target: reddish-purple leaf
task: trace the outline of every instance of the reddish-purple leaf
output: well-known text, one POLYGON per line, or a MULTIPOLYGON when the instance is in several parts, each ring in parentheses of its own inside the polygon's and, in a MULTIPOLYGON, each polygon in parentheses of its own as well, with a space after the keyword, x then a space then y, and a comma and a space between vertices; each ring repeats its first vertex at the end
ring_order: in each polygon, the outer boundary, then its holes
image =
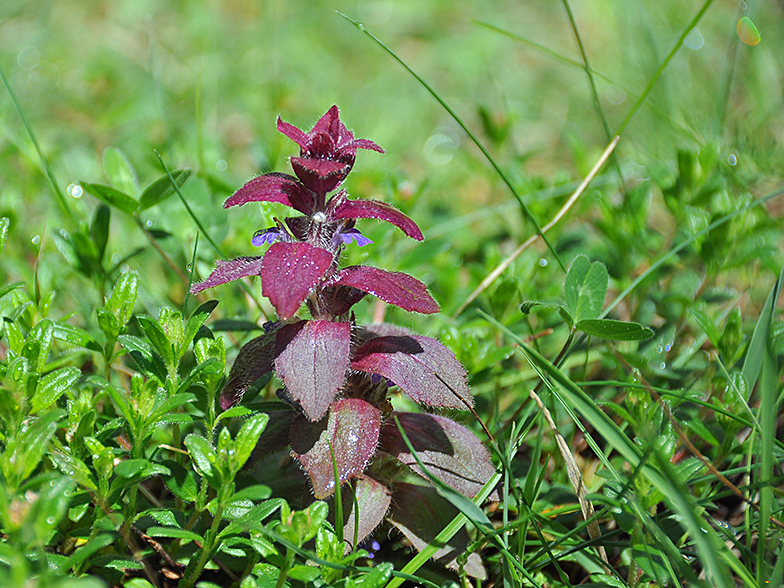
POLYGON ((306 243, 284 243, 278 242, 271 246, 264 257, 260 272, 262 279, 262 294, 269 298, 282 319, 287 319, 293 316, 306 298, 332 264, 333 256, 329 251, 306 243))
POLYGON ((324 283, 324 287, 340 284, 357 288, 405 310, 425 314, 437 313, 440 309, 437 303, 429 294, 425 285, 408 274, 397 272, 391 272, 374 267, 362 266, 350 266, 336 273, 324 283))
POLYGON ((298 402, 305 413, 311 420, 318 421, 325 415, 335 395, 344 383, 349 360, 350 338, 350 324, 346 322, 333 322, 322 320, 315 320, 286 325, 278 330, 276 344, 275 371, 285 384, 290 396, 298 402))
MULTIPOLYGON (((409 540, 418 551, 431 544, 438 534, 459 514, 458 510, 442 497, 431 487, 418 486, 405 483, 398 483, 395 488, 391 512, 388 518, 409 540)), ((459 568, 457 558, 466 551, 469 540, 467 530, 463 527, 442 547, 432 557, 447 567, 455 570, 459 568)), ((476 552, 468 556, 464 569, 468 575, 484 580, 487 576, 480 557, 476 552)))
POLYGON ((249 466, 255 463, 264 456, 282 449, 290 444, 292 426, 295 419, 299 416, 298 413, 292 410, 272 410, 266 413, 269 415, 269 420, 254 449, 247 465, 249 466))
POLYGON ((355 534, 358 542, 363 541, 383 520, 390 506, 392 493, 389 488, 380 482, 368 476, 362 476, 354 483, 354 491, 358 505, 359 519, 358 528, 355 529, 355 513, 353 496, 347 492, 344 496, 344 513, 348 513, 348 518, 344 526, 343 536, 347 543, 346 550, 352 550, 355 534))
POLYGON ((190 291, 193 294, 197 294, 208 288, 210 288, 245 277, 260 275, 263 270, 263 266, 262 257, 239 257, 228 261, 220 260, 216 260, 216 269, 203 281, 192 285, 190 291))
POLYGON ((225 410, 239 402, 246 391, 257 379, 273 370, 273 356, 275 340, 275 332, 270 332, 251 340, 242 347, 232 366, 229 377, 220 395, 219 401, 221 409, 225 410))
POLYGON ((351 166, 341 162, 322 159, 292 157, 290 161, 296 175, 305 186, 314 192, 324 194, 333 190, 337 185, 343 181, 350 170, 351 166))
POLYGON ((420 241, 424 239, 423 235, 421 231, 414 221, 393 206, 380 201, 370 200, 343 200, 334 210, 333 215, 338 218, 368 218, 384 220, 398 227, 408 236, 420 241))
MULTIPOLYGON (((396 413, 401 425, 417 454, 429 472, 457 491, 470 498, 474 497, 495 472, 489 453, 482 443, 470 430, 450 419, 437 415, 414 413, 396 413)), ((380 439, 381 450, 390 454, 422 476, 426 477, 406 445, 394 421, 390 419, 383 428, 380 439)))
POLYGON ((314 198, 298 181, 295 177, 279 172, 272 172, 255 178, 249 181, 224 203, 224 208, 235 206, 258 201, 280 203, 291 207, 305 214, 309 214, 313 210, 314 198))
POLYGON ((452 352, 437 340, 419 335, 408 336, 385 336, 372 339, 356 350, 350 367, 356 370, 385 377, 391 380, 416 401, 432 406, 463 409, 473 406, 473 399, 467 385, 465 370, 452 352))
POLYGON ((277 123, 277 130, 296 143, 302 148, 306 148, 308 141, 307 135, 297 127, 289 123, 285 122, 278 116, 277 123))
POLYGON ((367 464, 375 452, 378 440, 381 417, 380 410, 366 401, 356 398, 347 398, 338 401, 331 406, 328 416, 317 423, 310 423, 302 416, 297 417, 292 428, 291 443, 292 452, 309 476, 312 484, 315 497, 321 499, 331 496, 335 489, 335 480, 332 455, 333 451, 340 484, 362 475, 367 464))
POLYGON ((378 145, 374 142, 370 140, 364 139, 354 139, 346 144, 339 147, 342 149, 354 149, 361 148, 369 150, 373 150, 383 154, 384 150, 378 145))

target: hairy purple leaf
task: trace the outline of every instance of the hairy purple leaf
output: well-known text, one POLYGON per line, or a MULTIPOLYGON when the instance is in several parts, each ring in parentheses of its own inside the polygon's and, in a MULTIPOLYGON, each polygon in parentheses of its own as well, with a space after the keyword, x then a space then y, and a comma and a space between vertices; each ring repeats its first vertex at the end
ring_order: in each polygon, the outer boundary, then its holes
POLYGON ((351 266, 339 271, 326 281, 324 286, 332 286, 340 284, 357 288, 389 303, 408 311, 429 314, 437 313, 440 309, 437 303, 429 294, 425 285, 408 274, 397 272, 390 272, 378 268, 363 266, 351 266))
POLYGON ((252 179, 224 202, 224 208, 245 204, 249 202, 271 202, 284 204, 306 214, 312 212, 315 201, 313 195, 302 186, 295 177, 279 172, 272 172, 252 179))
POLYGON ((356 370, 385 377, 391 380, 416 401, 432 406, 463 409, 473 406, 473 398, 467 385, 465 370, 452 352, 437 340, 419 335, 385 336, 372 339, 356 350, 350 367, 356 370))
POLYGON ((288 319, 295 314, 304 300, 330 267, 333 260, 332 252, 306 243, 284 243, 278 242, 271 246, 264 257, 261 265, 262 289, 263 295, 269 298, 282 319, 288 319))
POLYGON ((424 237, 421 231, 414 221, 391 205, 380 201, 370 200, 344 200, 334 210, 333 215, 338 218, 369 218, 383 220, 392 224, 399 228, 408 236, 417 240, 422 241, 424 237))
POLYGON ((269 420, 256 445, 250 457, 249 464, 253 464, 261 458, 269 454, 284 448, 290 444, 292 426, 295 419, 299 416, 298 413, 292 410, 272 410, 266 413, 269 415, 269 420))
POLYGON ((367 464, 375 452, 378 440, 381 420, 381 411, 371 404, 358 398, 346 398, 335 402, 330 408, 328 416, 318 422, 312 423, 302 416, 297 417, 293 424, 291 436, 291 448, 294 455, 308 474, 312 484, 315 497, 321 499, 331 496, 335 489, 335 481, 332 455, 333 451, 340 484, 362 475, 367 464))
POLYGON ((348 545, 345 549, 349 550, 353 548, 355 533, 359 542, 363 541, 383 520, 390 506, 392 493, 390 489, 380 482, 368 476, 362 476, 354 483, 354 491, 358 505, 359 519, 358 526, 355 530, 355 524, 356 513, 354 509, 354 500, 350 493, 346 493, 344 500, 344 513, 348 513, 348 518, 344 526, 343 536, 348 545))
MULTIPOLYGON (((388 518, 409 540, 419 552, 430 543, 452 520, 458 513, 457 509, 437 494, 436 490, 431 487, 418 486, 405 483, 400 483, 396 485, 392 510, 388 518)), ((433 558, 449 568, 457 570, 459 566, 456 560, 466 549, 469 539, 466 529, 462 528, 447 544, 437 551, 433 558)), ((475 578, 486 579, 486 573, 478 553, 472 553, 468 558, 464 568, 467 574, 475 578)))
MULTIPOLYGON (((438 415, 395 412, 401 425, 419 457, 429 472, 457 491, 470 498, 474 497, 495 472, 489 453, 482 443, 470 430, 450 419, 438 415)), ((384 451, 392 455, 419 474, 426 477, 407 447, 394 422, 390 420, 386 423, 381 432, 380 445, 384 451)))
POLYGON ((344 383, 349 360, 350 338, 350 324, 346 322, 332 322, 323 320, 303 321, 281 327, 277 332, 275 368, 277 375, 283 380, 290 395, 312 421, 318 421, 325 415, 335 395, 344 383))
POLYGON ((260 275, 262 271, 262 257, 239 257, 228 261, 220 260, 216 260, 216 269, 203 281, 192 285, 190 291, 193 294, 197 294, 208 288, 210 288, 245 277, 260 275))
POLYGON ((241 348, 232 366, 229 377, 220 394, 219 401, 221 409, 225 410, 239 402, 246 391, 257 379, 273 370, 273 355, 275 344, 275 333, 271 332, 252 339, 241 348))
POLYGON ((302 182, 306 186, 314 192, 325 193, 333 190, 338 184, 344 180, 351 168, 349 165, 338 161, 333 161, 321 159, 303 158, 292 157, 290 161, 296 175, 302 182))

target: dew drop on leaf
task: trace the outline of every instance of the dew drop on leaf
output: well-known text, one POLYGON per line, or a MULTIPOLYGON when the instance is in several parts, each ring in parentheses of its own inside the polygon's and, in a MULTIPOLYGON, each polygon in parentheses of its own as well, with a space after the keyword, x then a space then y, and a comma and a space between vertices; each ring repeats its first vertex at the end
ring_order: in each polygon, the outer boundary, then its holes
POLYGON ((731 166, 735 166, 737 163, 737 156, 734 152, 729 154, 728 158, 728 162, 731 166))
POLYGON ((743 43, 747 45, 754 46, 761 42, 761 37, 757 28, 754 24, 748 17, 744 16, 738 21, 737 28, 737 32, 738 36, 743 43))

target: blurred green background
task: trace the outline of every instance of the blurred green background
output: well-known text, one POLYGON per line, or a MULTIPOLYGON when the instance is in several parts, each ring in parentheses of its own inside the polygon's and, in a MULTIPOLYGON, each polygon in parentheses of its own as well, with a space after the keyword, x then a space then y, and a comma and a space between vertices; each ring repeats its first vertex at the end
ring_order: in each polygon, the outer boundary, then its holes
MULTIPOLYGON (((225 212, 219 207, 227 194, 261 171, 287 171, 294 145, 274 129, 277 116, 306 129, 335 102, 349 128, 387 149, 384 156, 362 151, 348 184, 352 196, 384 198, 404 210, 422 226, 428 241, 417 248, 380 222, 363 221, 359 227, 377 242, 369 256, 376 265, 410 272, 431 284, 446 311, 453 310, 501 257, 534 231, 522 218, 507 188, 443 108, 399 65, 336 11, 364 24, 434 87, 486 144, 544 225, 608 143, 585 72, 525 43, 475 22, 484 21, 579 61, 581 56, 562 2, 372 0, 350 1, 193 2, 106 1, 32 2, 4 2, 0 10, 0 62, 77 221, 65 218, 8 92, 0 98, 0 214, 11 218, 11 239, 0 263, 0 278, 30 280, 43 238, 39 278, 43 290, 56 289, 63 310, 87 309, 78 276, 65 270, 53 236, 61 229, 73 232, 78 221, 88 222, 98 201, 88 194, 72 198, 76 181, 107 183, 101 161, 105 147, 118 147, 136 168, 142 188, 163 174, 153 149, 172 167, 197 171, 184 188, 185 197, 228 257, 254 253, 249 237, 285 210, 254 205, 225 212)), ((676 149, 698 151, 708 145, 724 160, 735 158, 735 170, 755 196, 781 184, 783 123, 782 68, 784 25, 781 2, 721 2, 714 2, 628 128, 617 151, 618 167, 607 165, 571 215, 576 225, 555 231, 551 238, 588 231, 585 223, 599 206, 619 200, 618 169, 629 187, 653 177, 662 186, 675 173, 676 149), (763 41, 754 47, 739 43, 735 24, 745 15, 757 25, 763 41)), ((599 100, 611 131, 616 129, 701 3, 669 0, 655 3, 612 0, 579 1, 571 3, 593 68, 616 83, 596 77, 599 100)), ((133 222, 115 211, 106 259, 118 260, 138 246, 146 249, 127 263, 142 274, 145 291, 141 300, 151 314, 163 303, 182 304, 186 288, 153 250, 133 222)), ((197 228, 176 197, 142 214, 146 226, 171 234, 159 244, 183 270, 190 261, 197 228)), ((537 265, 547 252, 539 245, 516 262, 526 288, 562 279, 556 264, 537 265)), ((248 312, 240 289, 222 288, 223 313, 240 316, 248 312)), ((205 276, 218 254, 201 238, 196 269, 205 276)), ((650 229, 670 234, 671 220, 658 222, 654 206, 650 229)), ((369 251, 351 251, 349 257, 361 261, 369 251)))

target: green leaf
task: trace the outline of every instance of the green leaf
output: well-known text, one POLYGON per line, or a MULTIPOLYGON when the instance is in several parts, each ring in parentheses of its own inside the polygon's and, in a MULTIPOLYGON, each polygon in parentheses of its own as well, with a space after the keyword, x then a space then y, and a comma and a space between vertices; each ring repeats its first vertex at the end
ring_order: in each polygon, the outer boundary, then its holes
POLYGON ((605 339, 624 341, 639 341, 648 339, 654 336, 653 330, 638 323, 632 322, 619 321, 610 319, 583 319, 576 323, 575 328, 582 331, 588 335, 599 337, 605 339))
POLYGON ((0 217, 0 254, 4 249, 6 244, 9 231, 10 221, 9 217, 0 217))
POLYGON ((196 541, 202 542, 203 538, 199 535, 191 531, 178 528, 153 526, 147 529, 146 534, 152 537, 162 537, 196 541))
POLYGON ((713 345, 717 345, 720 337, 720 333, 718 328, 713 320, 706 312, 699 308, 693 307, 688 308, 689 313, 695 320, 703 331, 706 334, 713 345))
POLYGON ((181 393, 165 400, 151 411, 147 417, 148 422, 153 423, 157 423, 163 416, 176 411, 179 407, 192 402, 196 401, 196 396, 189 393, 181 393))
POLYGON ((86 560, 95 553, 115 543, 116 537, 110 534, 102 534, 89 540, 87 543, 77 548, 74 552, 68 559, 63 566, 66 570, 70 569, 86 560))
POLYGON ((121 211, 132 216, 137 208, 137 203, 135 199, 127 194, 109 186, 80 182, 80 185, 87 191, 105 203, 116 208, 121 211))
POLYGON ((31 401, 31 413, 35 413, 49 406, 58 400, 63 393, 81 377, 81 371, 75 367, 64 367, 42 377, 37 386, 31 401))
MULTIPOLYGON (((137 212, 148 209, 172 196, 176 192, 168 175, 164 175, 145 189, 140 197, 137 212)), ((176 170, 171 173, 178 187, 182 186, 191 174, 191 170, 176 170)))
POLYGON ((555 308, 560 308, 560 305, 556 303, 551 303, 540 301, 525 301, 520 305, 520 309, 522 313, 527 315, 533 310, 544 308, 552 309, 555 308))
POLYGON ((377 564, 370 573, 361 577, 361 588, 380 588, 388 582, 392 575, 394 568, 394 564, 387 562, 377 564))
POLYGON ((0 288, 0 298, 1 298, 10 292, 14 290, 22 287, 25 285, 23 281, 19 281, 7 285, 0 288))
POLYGON ((54 532, 57 526, 66 513, 69 505, 74 487, 74 481, 67 477, 59 476, 44 484, 33 507, 34 516, 33 523, 36 535, 41 543, 46 542, 54 532))
POLYGON ((100 263, 102 263, 108 239, 111 214, 109 207, 104 204, 100 204, 96 209, 90 229, 90 234, 94 242, 97 251, 96 260, 100 263))
POLYGON ((255 507, 239 518, 233 521, 217 535, 219 539, 228 536, 237 534, 248 530, 259 524, 284 504, 283 499, 277 498, 266 500, 261 504, 255 507))
POLYGON ((197 498, 198 488, 192 472, 186 469, 172 460, 166 460, 162 463, 171 470, 171 475, 165 478, 165 485, 174 495, 183 500, 189 502, 195 502, 197 498))
POLYGON ((593 319, 599 317, 603 308, 608 286, 609 277, 606 267, 599 261, 591 263, 585 255, 579 255, 574 260, 565 278, 563 290, 567 310, 576 323, 584 319, 593 319))
POLYGON ((312 582, 321 576, 321 569, 316 567, 304 565, 295 565, 290 568, 288 572, 288 576, 295 580, 306 582, 312 582))
POLYGON ((234 445, 234 449, 235 453, 232 460, 232 465, 235 472, 238 472, 249 458, 259 439, 269 419, 269 414, 262 413, 254 415, 245 422, 235 438, 234 445))
POLYGON ((148 516, 152 518, 162 526, 180 528, 180 524, 172 511, 165 508, 157 508, 146 510, 138 514, 134 519, 135 522, 146 516, 148 516))
POLYGON ((55 440, 52 448, 49 453, 49 457, 55 466, 62 472, 71 478, 78 484, 86 489, 96 491, 97 487, 90 469, 86 465, 83 461, 72 455, 69 449, 62 446, 55 440))
POLYGON ((86 348, 94 351, 101 352, 101 347, 87 331, 78 327, 62 323, 54 323, 53 328, 53 334, 54 338, 68 343, 72 345, 86 348))
POLYGON ((54 336, 54 327, 52 321, 48 319, 42 319, 30 330, 25 339, 25 343, 22 350, 22 356, 28 360, 32 369, 39 373, 43 372, 50 352, 54 336))
POLYGON ((166 367, 160 355, 154 353, 147 342, 137 337, 129 335, 120 335, 117 339, 120 344, 128 351, 141 370, 148 376, 157 378, 162 383, 166 381, 167 373, 166 367))
POLYGON ((246 407, 238 405, 230 408, 223 412, 218 415, 217 420, 228 418, 243 417, 253 414, 253 411, 246 407))
POLYGON ((216 452, 206 439, 196 434, 191 434, 186 437, 184 443, 188 449, 195 468, 199 473, 205 477, 213 488, 220 489, 222 482, 222 473, 217 464, 217 456, 216 452))
POLYGON ((178 351, 181 356, 187 347, 193 340, 201 327, 218 304, 218 300, 211 300, 202 304, 196 309, 188 320, 182 339, 182 348, 178 351))
POLYGON ((114 314, 122 327, 126 326, 131 317, 136 300, 138 289, 138 274, 132 270, 121 274, 117 281, 113 290, 106 303, 106 309, 114 314))
POLYGON ((119 321, 114 314, 103 308, 97 308, 96 313, 98 325, 100 329, 105 335, 110 345, 112 345, 119 335, 121 328, 119 321))
POLYGON ((122 192, 136 196, 140 190, 136 173, 128 159, 123 152, 116 148, 112 147, 108 147, 104 150, 103 157, 103 164, 104 170, 109 181, 113 187, 122 192))
POLYGON ((143 330, 157 352, 161 355, 169 371, 176 368, 176 363, 173 345, 160 325, 153 319, 144 315, 139 315, 137 318, 143 330))

